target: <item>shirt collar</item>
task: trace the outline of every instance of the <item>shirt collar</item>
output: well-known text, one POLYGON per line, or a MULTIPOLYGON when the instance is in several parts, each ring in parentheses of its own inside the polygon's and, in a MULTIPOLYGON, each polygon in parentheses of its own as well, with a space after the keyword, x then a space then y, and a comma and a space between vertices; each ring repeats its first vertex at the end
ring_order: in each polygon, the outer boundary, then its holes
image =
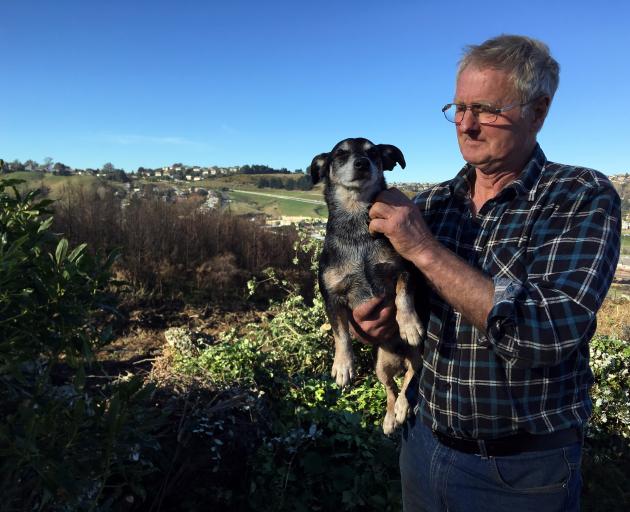
MULTIPOLYGON (((528 200, 533 201, 535 197, 536 189, 543 170, 547 162, 546 156, 538 144, 537 144, 529 160, 518 177, 503 189, 500 195, 514 194, 517 196, 528 195, 528 200)), ((474 180, 475 169, 472 165, 466 164, 448 184, 444 191, 447 197, 451 195, 459 199, 463 200, 469 196, 470 188, 474 180)))

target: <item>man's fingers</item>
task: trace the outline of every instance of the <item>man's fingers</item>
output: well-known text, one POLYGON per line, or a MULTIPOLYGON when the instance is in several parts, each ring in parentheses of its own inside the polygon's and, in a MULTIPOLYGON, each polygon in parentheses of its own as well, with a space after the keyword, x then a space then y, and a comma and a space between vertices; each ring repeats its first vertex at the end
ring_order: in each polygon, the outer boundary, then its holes
POLYGON ((386 208, 390 208, 387 205, 381 202, 375 202, 368 211, 368 215, 370 219, 383 218, 386 216, 386 208))
POLYGON ((352 315, 357 322, 360 322, 372 320, 378 317, 382 308, 384 300, 384 297, 375 297, 357 306, 352 312, 352 315))
POLYGON ((378 321, 372 322, 363 322, 361 326, 351 316, 350 321, 350 328, 354 337, 360 341, 367 344, 374 345, 394 337, 397 333, 397 324, 389 324, 378 325, 378 321))
POLYGON ((349 320, 354 336, 365 343, 374 344, 391 338, 395 336, 398 328, 395 318, 395 307, 393 303, 385 303, 385 297, 375 297, 360 305, 352 311, 349 320))
POLYGON ((377 218, 373 218, 370 222, 368 226, 369 231, 372 235, 376 233, 385 233, 386 225, 387 221, 385 219, 377 218))
POLYGON ((402 192, 398 188, 393 187, 383 191, 379 193, 375 200, 375 204, 377 203, 389 205, 399 205, 411 202, 411 200, 402 192))

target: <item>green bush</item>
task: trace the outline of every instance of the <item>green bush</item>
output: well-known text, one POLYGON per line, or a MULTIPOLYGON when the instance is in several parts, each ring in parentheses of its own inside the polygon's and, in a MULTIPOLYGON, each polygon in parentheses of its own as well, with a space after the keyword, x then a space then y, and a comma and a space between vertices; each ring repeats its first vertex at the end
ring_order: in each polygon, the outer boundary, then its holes
POLYGON ((135 495, 142 497, 142 480, 154 467, 140 452, 157 448, 153 432, 160 417, 142 405, 151 391, 137 379, 122 379, 106 387, 87 386, 86 365, 93 361, 95 348, 109 340, 109 332, 96 327, 95 316, 112 310, 112 300, 106 290, 110 280, 109 271, 114 255, 102 262, 89 256, 84 245, 71 249, 66 241, 50 231, 49 201, 38 201, 35 191, 21 196, 16 187, 21 182, 2 180, 0 184, 0 417, 0 493, 2 510, 96 510, 106 510, 117 501, 135 495))
MULTIPOLYGON (((270 305, 265 322, 248 326, 242 335, 233 330, 222 335, 218 341, 195 357, 179 355, 177 369, 209 379, 218 389, 230 389, 239 386, 258 396, 260 421, 266 423, 254 453, 244 464, 247 469, 247 480, 231 483, 242 488, 213 489, 212 495, 231 496, 231 501, 221 503, 226 509, 307 511, 314 510, 400 510, 400 489, 396 439, 387 438, 382 432, 381 425, 385 409, 385 392, 374 376, 372 348, 355 347, 357 378, 351 388, 341 391, 330 377, 333 349, 321 296, 317 294, 310 305, 289 283, 278 280, 277 284, 286 288, 288 295, 284 301, 270 305), (239 501, 238 496, 245 496, 245 501, 239 501)), ((272 272, 267 279, 276 279, 272 272)))
POLYGON ((623 503, 630 503, 630 420, 630 346, 628 341, 604 336, 595 336, 591 342, 590 350, 591 358, 590 364, 594 374, 595 382, 591 393, 593 404, 593 413, 586 434, 583 464, 583 476, 584 480, 583 509, 595 512, 603 511, 625 510, 623 503))
POLYGON ((629 340, 623 340, 600 336, 595 336, 591 342, 591 359, 590 364, 595 377, 595 383, 592 389, 593 411, 593 416, 589 425, 589 436, 597 440, 615 438, 626 441, 616 449, 611 443, 611 455, 619 455, 623 445, 627 446, 630 441, 630 347, 629 340))

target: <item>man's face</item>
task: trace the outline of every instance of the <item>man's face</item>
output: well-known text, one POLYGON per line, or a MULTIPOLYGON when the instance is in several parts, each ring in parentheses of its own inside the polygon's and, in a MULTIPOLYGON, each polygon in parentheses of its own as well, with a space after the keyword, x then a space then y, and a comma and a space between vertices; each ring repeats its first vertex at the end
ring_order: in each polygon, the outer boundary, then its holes
MULTIPOLYGON (((536 134, 539 127, 534 115, 530 113, 525 116, 521 116, 522 108, 518 106, 500 114, 493 124, 480 124, 470 111, 466 112, 462 121, 456 127, 459 146, 464 160, 485 174, 493 174, 497 172, 519 172, 534 148, 536 141, 536 134)), ((521 102, 506 72, 489 68, 479 68, 468 66, 461 72, 456 85, 455 103, 469 104, 474 103, 486 104, 499 108, 521 102)))

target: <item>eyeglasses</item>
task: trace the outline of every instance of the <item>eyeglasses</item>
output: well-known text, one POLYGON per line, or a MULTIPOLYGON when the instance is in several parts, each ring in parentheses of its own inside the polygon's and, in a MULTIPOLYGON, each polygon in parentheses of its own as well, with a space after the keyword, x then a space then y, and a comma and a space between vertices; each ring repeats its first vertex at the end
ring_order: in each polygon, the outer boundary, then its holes
POLYGON ((536 100, 531 100, 524 103, 515 103, 504 107, 498 108, 491 106, 477 103, 473 103, 468 105, 464 104, 452 103, 447 104, 442 108, 445 118, 449 121, 456 124, 460 124, 463 120, 466 111, 470 110, 472 114, 480 124, 491 124, 495 122, 500 114, 515 108, 526 105, 536 100))

